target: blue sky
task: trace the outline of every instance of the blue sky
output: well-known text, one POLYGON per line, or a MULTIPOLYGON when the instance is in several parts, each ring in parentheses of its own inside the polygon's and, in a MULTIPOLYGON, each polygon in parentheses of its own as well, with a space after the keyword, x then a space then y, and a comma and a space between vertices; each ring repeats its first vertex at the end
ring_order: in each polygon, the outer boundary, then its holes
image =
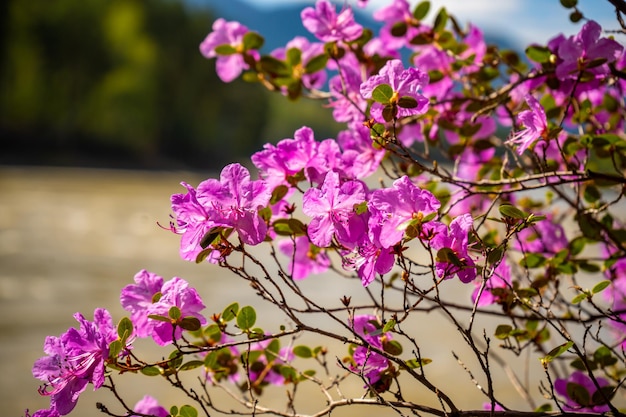
MULTIPOLYGON (((521 48, 531 43, 544 43, 553 36, 559 33, 567 35, 575 34, 579 31, 581 24, 573 24, 569 22, 568 11, 561 6, 559 0, 431 0, 431 18, 438 7, 444 6, 462 22, 472 22, 485 31, 497 34, 504 34, 515 43, 516 47, 521 48)), ((579 6, 587 18, 595 20, 604 28, 617 28, 614 10, 607 0, 579 0, 579 6)), ((309 5, 314 5, 315 0, 243 0, 257 7, 267 9, 287 4, 301 4, 303 8, 309 5)), ((374 10, 390 3, 390 0, 370 0, 369 9, 374 10)), ((338 4, 355 4, 356 0, 339 0, 338 4)), ((626 36, 622 35, 615 39, 622 43, 626 44, 626 36)), ((408 0, 413 6, 419 0, 408 0)))

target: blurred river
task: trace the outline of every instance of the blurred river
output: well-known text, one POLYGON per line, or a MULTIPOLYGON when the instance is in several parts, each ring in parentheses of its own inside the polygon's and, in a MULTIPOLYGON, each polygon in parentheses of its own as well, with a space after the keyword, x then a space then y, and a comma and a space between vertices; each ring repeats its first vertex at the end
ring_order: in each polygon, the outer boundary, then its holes
MULTIPOLYGON (((111 311, 115 322, 125 315, 119 304, 119 293, 122 287, 133 282, 133 275, 144 268, 163 276, 165 280, 178 276, 185 278, 200 292, 207 307, 206 316, 220 311, 232 301, 259 306, 258 300, 246 283, 210 264, 197 265, 178 258, 179 237, 157 227, 157 222, 168 225, 170 212, 169 195, 185 191, 178 183, 185 181, 195 185, 207 176, 185 172, 153 172, 17 167, 0 167, 0 401, 5 416, 20 417, 27 407, 32 411, 48 407, 48 398, 37 395, 39 382, 30 375, 33 362, 43 355, 42 345, 47 335, 58 335, 77 324, 71 315, 80 311, 91 321, 94 308, 103 307, 111 311)), ((428 378, 453 392, 448 392, 465 408, 480 408, 484 400, 464 370, 451 355, 453 349, 476 374, 480 375, 479 368, 453 328, 437 314, 423 313, 407 330, 416 336, 424 357, 433 359, 434 363, 426 368, 428 378)), ((300 282, 304 292, 312 297, 337 304, 340 296, 349 295, 355 300, 367 300, 367 295, 355 281, 319 276, 300 282)), ((190 403, 184 397, 173 396, 162 378, 148 378, 129 375, 122 378, 121 386, 131 406, 146 393, 157 396, 166 407, 190 403)), ((102 390, 92 393, 90 385, 72 415, 83 417, 103 416, 95 407, 95 401, 102 401, 114 411, 121 412, 108 391, 102 390)), ((528 368, 530 381, 544 376, 536 357, 511 359, 505 351, 503 356, 519 369, 528 368)), ((391 411, 373 407, 357 408, 334 411, 337 416, 363 415, 372 416, 391 411)), ((318 391, 310 395, 303 383, 304 395, 311 404, 302 412, 313 412, 323 408, 325 401, 318 391)), ((284 389, 276 388, 265 403, 281 408, 285 405, 284 389)), ((519 397, 511 387, 502 391, 501 400, 512 406, 522 406, 519 397)), ((346 347, 338 343, 329 359, 332 372, 342 373, 334 364, 335 355, 340 358, 346 354, 346 347)), ((285 324, 266 303, 259 316, 285 324)), ((473 286, 451 287, 457 297, 468 298, 473 286)), ((344 392, 358 396, 363 392, 361 383, 355 380, 344 392)), ((419 389, 413 395, 418 401, 438 407, 432 395, 422 398, 419 389)), ((511 386, 502 371, 495 373, 497 387, 511 386)), ((493 330, 493 322, 481 321, 475 328, 487 327, 489 335, 493 330)), ((531 395, 537 397, 537 383, 531 383, 531 395)), ((226 395, 217 393, 214 399, 225 400, 226 395)), ((167 356, 169 349, 156 354, 167 356)))

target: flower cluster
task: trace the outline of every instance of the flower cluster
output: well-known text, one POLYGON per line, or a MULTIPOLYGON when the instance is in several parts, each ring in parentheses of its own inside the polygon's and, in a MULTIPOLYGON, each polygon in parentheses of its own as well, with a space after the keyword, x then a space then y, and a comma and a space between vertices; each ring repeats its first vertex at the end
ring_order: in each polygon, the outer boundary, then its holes
MULTIPOLYGON (((201 312, 206 308, 196 289, 177 276, 168 281, 144 269, 121 291, 120 304, 131 315, 114 328, 108 311, 97 309, 92 323, 76 313, 80 328, 46 340, 44 357, 36 362, 32 373, 44 382, 40 392, 51 397, 50 409, 37 411, 32 417, 55 417, 70 413, 89 382, 97 389, 104 385, 105 366, 117 371, 161 375, 176 387, 184 386, 177 373, 202 367, 202 389, 229 381, 246 393, 245 406, 268 385, 294 385, 305 380, 317 382, 329 401, 333 397, 312 369, 300 373, 293 365, 297 358, 313 358, 330 374, 324 347, 293 346, 297 334, 308 331, 350 343, 349 354, 339 365, 347 374, 358 375, 371 395, 381 397, 404 370, 437 396, 445 409, 458 410, 445 394, 427 380, 421 368, 428 363, 404 321, 421 310, 442 309, 474 353, 488 377, 492 346, 485 332, 477 343, 472 328, 478 315, 486 313, 505 320, 493 332, 504 348, 518 355, 527 348, 542 353, 541 363, 550 376, 552 363, 571 354, 573 371, 566 377, 549 378, 551 385, 544 393, 563 411, 618 412, 611 399, 623 382, 623 348, 626 343, 626 232, 616 204, 622 199, 626 158, 625 56, 621 44, 604 36, 598 23, 588 20, 577 35, 553 37, 546 45, 531 45, 526 51, 528 60, 486 44, 481 30, 470 24, 465 30, 441 8, 432 25, 424 21, 431 4, 425 1, 412 8, 407 0, 396 0, 373 15, 384 24, 376 35, 360 25, 347 5, 338 11, 329 0, 320 0, 300 13, 303 25, 319 42, 299 37, 262 57, 263 38, 239 23, 218 19, 199 49, 206 58, 216 58, 216 72, 225 83, 242 75, 292 99, 307 96, 324 99, 337 122, 347 125, 335 138, 316 139, 312 129, 303 125, 290 137, 266 145, 250 157, 259 177, 239 162, 225 166, 217 179, 211 178, 171 196, 172 219, 169 229, 180 236, 180 255, 184 260, 217 264, 244 278, 261 298, 276 305, 294 327, 271 334, 256 326, 256 310, 233 303, 207 320, 201 312), (372 302, 355 308, 349 295, 339 299, 344 307, 326 308, 304 292, 300 280, 331 271, 354 281, 372 302), (173 345, 175 352, 155 364, 139 359, 130 343, 136 338, 151 338, 159 346, 173 345), (308 323, 308 314, 324 316, 350 333, 350 338, 308 323), (447 302, 445 291, 456 283, 472 292, 465 305, 447 302), (607 279, 586 290, 580 285, 578 271, 602 274, 607 279), (267 251, 276 268, 267 267, 251 246, 267 251), (412 359, 402 359, 401 339, 412 346, 412 359), (608 323, 614 341, 604 341, 604 323, 608 323), (603 257, 588 256, 600 246, 603 257), (581 344, 571 335, 585 334, 581 344), (536 199, 544 188, 546 202, 536 199), (376 315, 361 312, 374 307, 376 315)), ((167 411, 148 395, 126 414, 179 415, 176 406, 167 411)), ((487 408, 495 412, 507 409, 489 389, 487 408)), ((394 404, 409 405, 398 386, 394 404)), ((204 408, 213 404, 186 390, 204 408)), ((575 9, 575 1, 561 3, 575 9)))

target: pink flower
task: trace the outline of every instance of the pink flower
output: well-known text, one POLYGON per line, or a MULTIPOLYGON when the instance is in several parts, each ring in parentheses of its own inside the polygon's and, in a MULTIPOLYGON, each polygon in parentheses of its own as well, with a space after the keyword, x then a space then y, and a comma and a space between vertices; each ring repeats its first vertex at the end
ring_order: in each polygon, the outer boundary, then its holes
MULTIPOLYGON (((190 288, 188 282, 178 277, 175 277, 163 284, 161 291, 161 296, 158 301, 148 306, 146 313, 148 315, 156 315, 164 317, 168 317, 171 307, 177 307, 180 311, 181 315, 181 319, 189 317, 197 319, 201 325, 206 324, 207 320, 200 313, 205 307, 200 296, 194 288, 190 288)), ((181 337, 183 329, 178 325, 175 331, 172 323, 168 321, 164 321, 149 319, 151 323, 151 336, 156 343, 162 346, 170 344, 173 340, 181 337)))
POLYGON ((546 115, 544 110, 540 103, 530 94, 526 94, 525 98, 530 110, 524 110, 518 114, 518 120, 525 128, 512 136, 506 143, 518 145, 517 149, 517 153, 521 155, 533 143, 538 139, 547 137, 548 129, 548 125, 546 115))
POLYGON ((416 186, 406 175, 394 182, 391 188, 374 190, 368 202, 368 209, 371 214, 369 221, 369 231, 372 242, 379 247, 384 248, 392 247, 401 241, 410 222, 414 220, 437 212, 441 204, 433 194, 416 186))
POLYGON ((155 302, 154 298, 161 290, 163 283, 163 278, 155 274, 142 269, 134 277, 135 284, 131 284, 124 287, 121 292, 120 301, 123 308, 131 313, 131 320, 137 337, 146 337, 150 334, 151 326, 148 319, 147 312, 150 305, 155 302))
POLYGON ((360 91, 363 97, 367 99, 372 99, 374 90, 381 85, 387 85, 391 87, 392 95, 387 103, 375 101, 372 105, 370 112, 372 117, 377 121, 382 123, 386 121, 382 111, 387 107, 392 106, 395 110, 395 117, 401 118, 413 115, 417 115, 425 113, 428 108, 429 100, 418 92, 428 81, 428 74, 414 67, 405 69, 401 61, 396 59, 392 59, 385 64, 380 70, 378 75, 373 75, 360 85, 360 91), (412 105, 406 101, 413 101, 412 105))
POLYGON ((327 271, 330 265, 330 260, 324 250, 316 247, 312 244, 307 236, 299 236, 293 241, 289 239, 285 239, 279 242, 279 250, 291 258, 290 262, 287 268, 287 272, 291 274, 292 279, 297 280, 301 280, 306 278, 312 274, 318 274, 327 271))
POLYGON ((600 38, 602 29, 600 25, 594 21, 588 21, 577 35, 569 37, 561 42, 558 47, 558 56, 562 61, 556 65, 556 77, 561 80, 569 79, 577 79, 579 71, 588 70, 599 76, 603 76, 609 72, 608 67, 604 64, 614 62, 621 56, 624 47, 612 39, 604 38, 600 38), (586 67, 594 61, 604 61, 603 65, 590 68, 586 67))
POLYGON ((221 80, 225 82, 231 82, 241 74, 242 70, 248 68, 248 64, 245 63, 242 53, 243 51, 243 38, 245 34, 249 32, 247 27, 238 22, 228 22, 221 18, 214 22, 212 27, 213 31, 209 33, 200 45, 200 52, 207 58, 212 58, 217 57, 216 67, 216 71, 221 80), (216 52, 216 48, 223 45, 227 45, 234 48, 236 52, 226 55, 221 55, 216 52))
POLYGON ((136 413, 139 413, 149 415, 156 417, 168 417, 170 414, 166 409, 159 405, 158 401, 154 398, 146 394, 142 399, 137 402, 133 408, 136 413))
POLYGON ((476 278, 476 270, 474 261, 468 253, 468 234, 473 226, 473 220, 471 214, 465 214, 455 218, 450 224, 449 228, 443 224, 438 222, 427 223, 425 226, 427 233, 431 233, 433 237, 430 243, 432 248, 438 251, 445 249, 450 250, 445 252, 446 257, 438 258, 436 264, 436 271, 438 276, 443 278, 450 279, 456 274, 463 283, 468 283, 476 278))
POLYGON ((354 206, 362 203, 365 199, 365 185, 359 181, 348 181, 341 184, 337 172, 331 171, 326 176, 321 188, 309 188, 302 197, 303 211, 306 215, 312 217, 308 227, 308 232, 311 242, 320 247, 329 247, 333 237, 336 233, 338 239, 352 241, 356 233, 361 234, 363 230, 352 230, 351 218, 356 216, 354 206))
POLYGON ((310 7, 305 8, 301 13, 301 17, 304 27, 319 39, 324 42, 342 41, 347 42, 355 40, 361 36, 363 29, 361 25, 357 24, 354 20, 353 11, 349 8, 345 8, 337 15, 335 6, 326 0, 318 0, 314 8, 310 7))
POLYGON ((59 337, 50 336, 46 338, 44 345, 44 352, 48 355, 37 360, 32 369, 33 376, 45 382, 39 389, 41 395, 50 396, 50 409, 37 411, 34 416, 41 417, 54 417, 58 415, 67 415, 73 410, 81 393, 85 390, 88 383, 92 383, 96 390, 104 384, 105 362, 109 356, 109 344, 117 338, 117 333, 113 325, 110 313, 103 309, 95 309, 93 322, 86 320, 80 312, 73 315, 80 325, 79 329, 71 328, 59 337))
MULTIPOLYGON (((564 410, 570 411, 591 412, 602 413, 610 410, 603 397, 591 379, 585 374, 579 371, 575 371, 566 379, 556 379, 554 386, 556 392, 560 395, 566 398, 566 402, 563 406, 564 410)), ((595 377, 600 388, 609 387, 609 381, 601 377, 595 377)))
POLYGON ((258 212, 262 208, 268 205, 271 195, 271 191, 265 182, 261 180, 251 181, 249 170, 239 164, 230 164, 223 168, 219 180, 211 179, 204 181, 198 186, 197 201, 204 207, 210 218, 214 223, 221 226, 230 227, 237 231, 241 240, 245 243, 256 246, 264 240, 267 232, 267 225, 258 212))

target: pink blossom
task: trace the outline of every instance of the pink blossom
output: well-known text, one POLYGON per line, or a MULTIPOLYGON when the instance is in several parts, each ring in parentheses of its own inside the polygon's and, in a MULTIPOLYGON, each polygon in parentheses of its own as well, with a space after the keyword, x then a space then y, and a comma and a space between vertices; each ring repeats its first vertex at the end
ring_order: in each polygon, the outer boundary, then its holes
POLYGON ((391 188, 378 189, 373 192, 368 203, 368 209, 371 214, 369 221, 369 231, 372 242, 379 247, 384 248, 392 247, 401 241, 410 222, 437 212, 441 204, 433 194, 426 190, 421 189, 411 182, 410 177, 404 176, 394 182, 391 188))
MULTIPOLYGON (((591 412, 602 413, 610 410, 609 406, 605 403, 596 386, 592 380, 584 373, 579 371, 575 371, 566 379, 557 378, 554 384, 556 393, 565 398, 566 402, 563 405, 563 409, 568 411, 591 412)), ((599 387, 607 387, 611 384, 605 378, 599 377, 595 377, 599 387)))
POLYGON ((355 234, 361 234, 362 230, 352 229, 351 217, 355 217, 354 206, 362 203, 365 199, 365 188, 363 183, 359 181, 348 181, 340 184, 339 174, 332 171, 327 174, 321 188, 312 188, 306 191, 302 198, 303 212, 312 219, 308 227, 308 233, 312 242, 320 247, 329 247, 332 239, 335 234, 339 240, 351 240, 355 234))
POLYGON ((328 0, 317 0, 315 8, 309 7, 305 8, 301 13, 301 17, 304 27, 319 39, 324 42, 342 41, 347 42, 352 41, 360 37, 363 30, 362 26, 355 22, 352 10, 348 7, 344 8, 338 15, 334 6, 328 0))
POLYGON ((149 395, 145 395, 142 399, 137 402, 133 408, 136 413, 139 413, 149 415, 156 417, 168 417, 170 414, 164 407, 160 406, 157 400, 149 395))
POLYGON ((243 70, 249 67, 244 60, 242 53, 243 51, 243 38, 245 34, 249 32, 248 28, 240 23, 234 21, 228 22, 221 18, 214 21, 212 28, 214 31, 210 32, 200 45, 200 50, 203 56, 207 58, 212 58, 217 57, 216 67, 216 71, 221 80, 225 82, 231 82, 240 75, 243 70), (215 49, 223 45, 228 45, 233 47, 237 52, 225 55, 218 54, 215 49))
POLYGON ((607 74, 609 70, 605 64, 615 62, 622 55, 623 48, 620 44, 611 39, 605 38, 600 38, 602 30, 600 25, 594 21, 588 21, 577 35, 572 36, 562 41, 558 46, 558 57, 562 60, 557 64, 556 71, 556 75, 558 79, 563 80, 570 78, 577 79, 579 71, 586 70, 590 71, 598 76, 603 76, 607 74), (605 61, 603 65, 590 68, 586 68, 589 64, 597 60, 605 61))
POLYGON ((50 410, 39 410, 34 416, 41 417, 53 417, 57 415, 68 415, 74 408, 80 395, 90 382, 96 390, 103 385, 105 373, 105 362, 109 356, 109 344, 117 338, 117 333, 113 325, 109 311, 97 308, 94 312, 94 322, 86 320, 82 314, 77 313, 73 316, 80 324, 79 329, 71 328, 59 337, 50 336, 46 338, 44 345, 44 352, 48 355, 37 360, 32 369, 33 376, 45 382, 38 391, 42 395, 50 396, 50 410))
POLYGON ((469 240, 468 235, 473 226, 473 220, 471 214, 464 214, 455 218, 450 224, 449 228, 443 224, 438 222, 426 223, 425 228, 427 234, 432 234, 431 247, 439 252, 441 249, 448 249, 452 253, 447 253, 445 258, 437 258, 436 267, 436 272, 439 277, 449 279, 456 274, 463 283, 468 283, 476 278, 476 272, 475 263, 469 254, 468 249, 468 244, 469 240))
POLYGON ((428 74, 414 67, 405 69, 401 61, 396 59, 392 59, 383 66, 377 75, 373 75, 360 85, 360 91, 363 97, 367 99, 372 99, 373 91, 379 86, 385 84, 391 86, 393 94, 388 103, 373 102, 370 112, 372 117, 377 121, 382 123, 386 121, 383 116, 383 111, 384 107, 389 105, 393 106, 397 109, 396 116, 399 118, 426 113, 428 106, 429 100, 418 92, 428 81, 428 74), (402 107, 400 100, 404 97, 415 100, 415 107, 402 107))
POLYGON ((286 270, 294 280, 302 280, 313 274, 318 274, 327 271, 330 265, 330 260, 324 250, 316 247, 312 244, 307 236, 298 236, 295 240, 285 239, 278 243, 280 251, 290 257, 290 262, 286 270))
POLYGON ((547 138, 548 126, 546 115, 544 110, 540 103, 531 95, 527 94, 525 98, 530 110, 524 110, 518 114, 518 120, 525 128, 514 134, 506 143, 517 145, 517 153, 521 155, 533 143, 540 138, 547 138))

